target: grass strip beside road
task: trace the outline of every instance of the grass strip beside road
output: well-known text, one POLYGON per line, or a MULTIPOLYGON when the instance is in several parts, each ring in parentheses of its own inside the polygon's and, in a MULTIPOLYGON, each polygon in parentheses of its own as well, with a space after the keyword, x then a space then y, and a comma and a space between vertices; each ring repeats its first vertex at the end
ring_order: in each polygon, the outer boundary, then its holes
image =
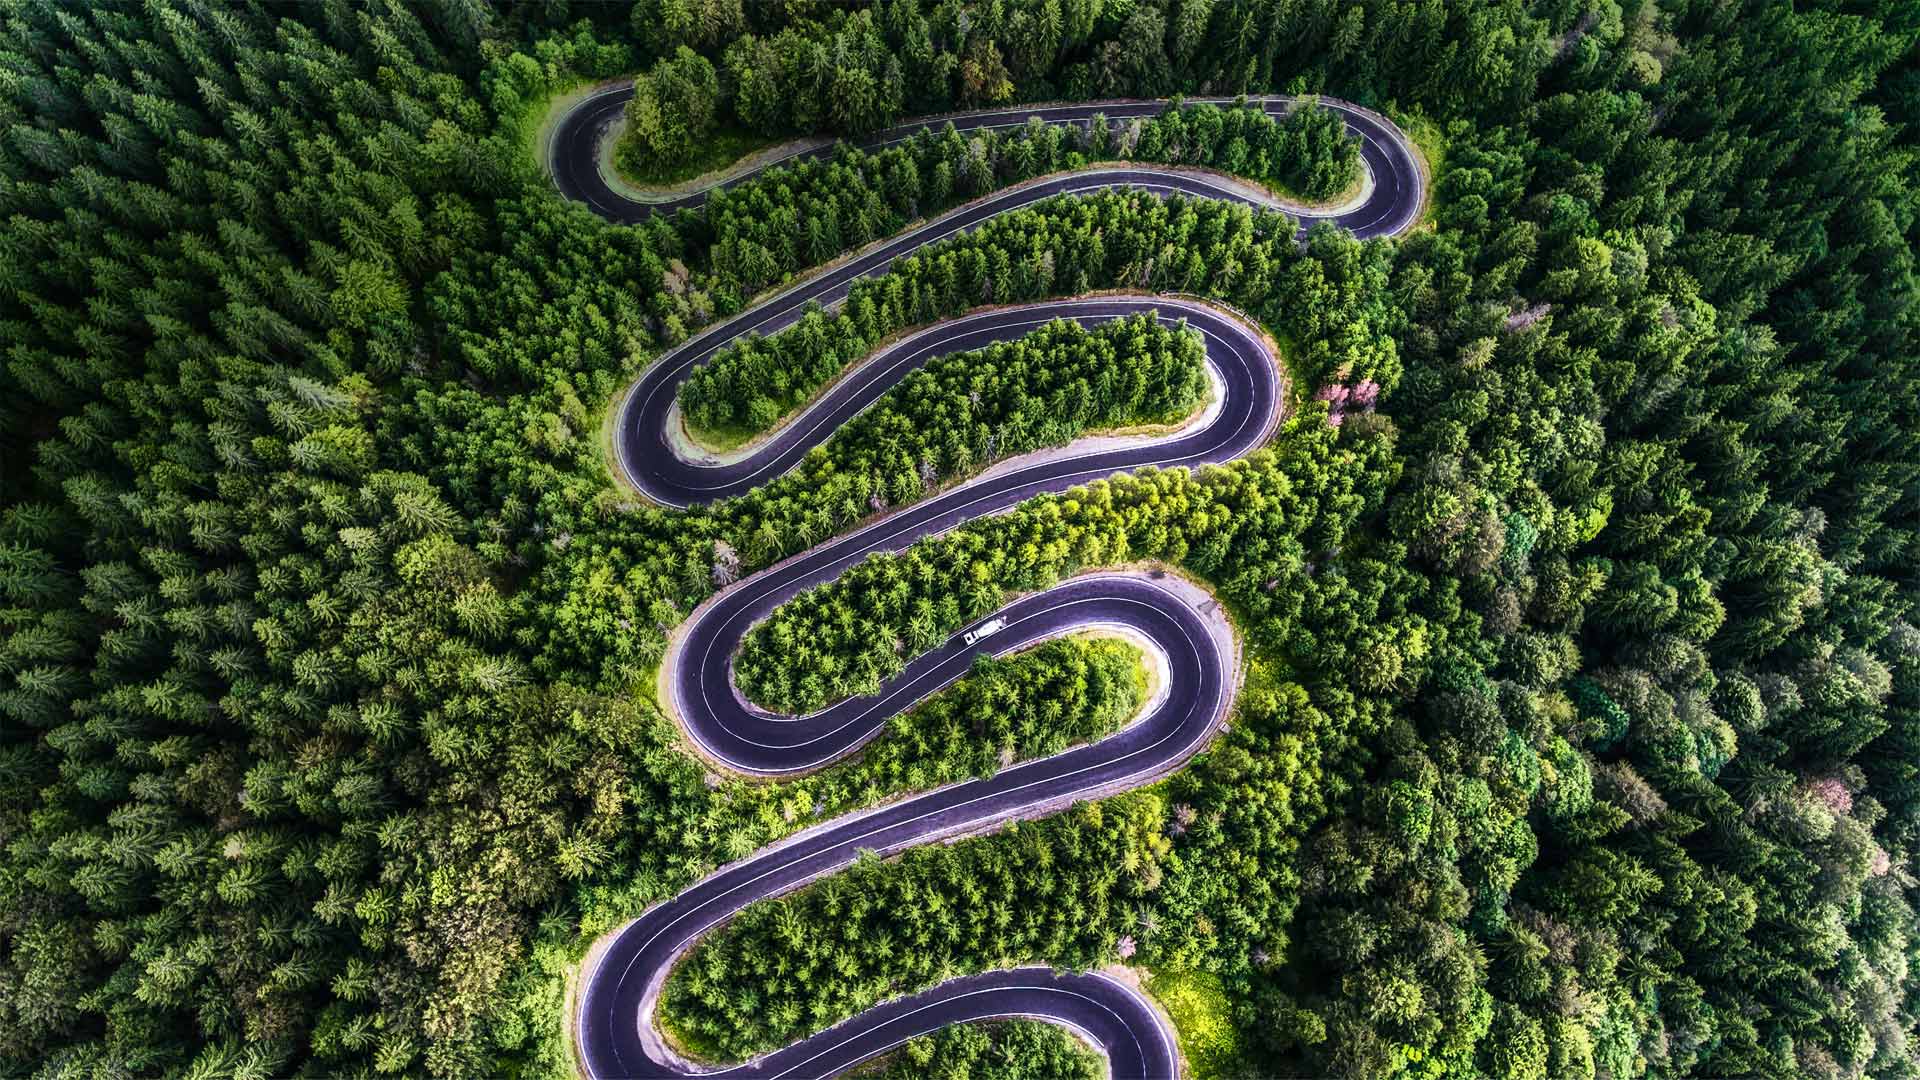
POLYGON ((613 156, 614 165, 621 178, 639 188, 662 188, 680 185, 729 168, 740 160, 786 140, 761 135, 733 125, 719 127, 701 137, 691 154, 684 160, 669 164, 644 165, 637 160, 624 136, 625 120, 615 121, 616 146, 613 156))
POLYGON ((1174 1024, 1183 1059, 1187 1064, 1192 1080, 1219 1080, 1240 1074, 1243 1062, 1240 1034, 1232 1019, 1231 1004, 1220 976, 1208 972, 1165 969, 1151 972, 1144 985, 1174 1024))

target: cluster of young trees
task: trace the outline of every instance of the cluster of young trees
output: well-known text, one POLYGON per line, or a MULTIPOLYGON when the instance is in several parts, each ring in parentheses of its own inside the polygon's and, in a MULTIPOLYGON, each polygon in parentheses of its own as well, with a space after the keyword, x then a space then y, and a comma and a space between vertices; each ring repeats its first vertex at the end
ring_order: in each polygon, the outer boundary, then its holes
POLYGON ((1276 185, 1308 200, 1327 200, 1353 187, 1360 179, 1359 140, 1348 133, 1338 113, 1306 98, 1279 120, 1262 108, 1238 105, 1224 109, 1209 103, 1181 107, 1178 99, 1159 117, 1143 124, 1128 124, 1117 136, 1097 119, 1089 135, 1091 153, 1169 164, 1202 166, 1276 185))
MULTIPOLYGON (((1004 765, 1054 754, 1069 746, 1097 741, 1132 719, 1145 699, 1144 659, 1137 648, 1120 640, 1078 637, 1049 641, 1002 659, 980 657, 967 679, 892 721, 884 735, 853 760, 776 794, 783 805, 813 795, 813 817, 821 820, 874 803, 899 792, 923 790, 969 778, 988 776, 1004 765)), ((776 789, 764 788, 770 800, 776 789)))
MULTIPOLYGON (((1256 123, 1245 135, 1229 136, 1223 148, 1215 151, 1212 159, 1201 162, 1231 173, 1242 173, 1273 182, 1286 192, 1292 192, 1311 200, 1328 201, 1354 189, 1362 180, 1359 140, 1347 132, 1344 121, 1332 110, 1308 100, 1289 113, 1285 120, 1270 127, 1256 123), (1238 154, 1243 137, 1247 148, 1244 160, 1238 154)), ((1237 112, 1222 113, 1225 126, 1232 126, 1237 112)))
POLYGON ((683 45, 675 55, 634 79, 635 95, 624 108, 625 127, 615 151, 616 157, 630 172, 641 174, 685 161, 694 151, 697 143, 713 129, 718 118, 720 84, 712 62, 683 45))
POLYGON ((706 940, 669 978, 660 1002, 668 1024, 692 1040, 732 1059, 774 1049, 889 997, 926 987, 956 973, 983 970, 1014 956, 1043 957, 1065 966, 1091 967, 1110 955, 1114 940, 1133 924, 1161 878, 1168 839, 1160 829, 1164 811, 1154 793, 1140 791, 1095 804, 1081 804, 1049 820, 1013 824, 990 840, 913 848, 891 864, 870 856, 798 895, 752 905, 706 940))
POLYGON ((883 1080, 912 1080, 923 1077, 942 1080, 1097 1080, 1106 1074, 1104 1058, 1060 1027, 1039 1021, 1016 1019, 993 1023, 955 1025, 910 1041, 893 1054, 878 1075, 883 1080))
MULTIPOLYGON (((1087 327, 1073 320, 1057 319, 1022 337, 971 352, 937 356, 907 376, 832 436, 824 454, 803 466, 801 476, 813 484, 826 481, 831 472, 871 475, 871 510, 912 501, 943 480, 968 473, 1004 457, 1069 442, 1088 429, 1158 423, 1186 416, 1206 394, 1205 345, 1198 335, 1144 313, 1087 327)), ((783 352, 827 351, 824 317, 812 312, 793 330, 794 347, 783 352)), ((750 354, 761 342, 755 339, 741 347, 748 355, 741 365, 759 367, 778 385, 780 370, 750 354)), ((703 410, 698 428, 730 427, 713 423, 713 410, 703 410)), ((761 395, 748 412, 757 415, 774 407, 761 395)), ((791 478, 765 494, 776 499, 793 486, 791 478)))
POLYGON ((1024 337, 973 352, 938 357, 891 389, 788 474, 729 505, 720 513, 740 534, 753 566, 776 560, 797 540, 804 542, 820 527, 811 516, 796 523, 803 535, 792 539, 781 537, 781 512, 811 502, 830 510, 835 529, 892 506, 903 505, 1003 458, 1070 442, 1087 430, 1167 423, 1189 415, 1207 391, 1204 343, 1192 332, 1143 314, 1088 327, 1059 319, 1024 337))
POLYGON ((1176 100, 1158 117, 1111 122, 1099 115, 1087 126, 1045 123, 1035 116, 1020 128, 961 133, 951 125, 924 128, 898 144, 870 151, 842 144, 833 155, 779 167, 713 196, 701 209, 684 213, 682 232, 711 248, 712 270, 724 277, 729 295, 747 295, 897 231, 906 223, 1024 180, 1101 161, 1134 160, 1208 167, 1277 186, 1308 199, 1326 199, 1350 188, 1359 177, 1358 145, 1335 112, 1308 100, 1279 120, 1257 106, 1182 105, 1176 100))

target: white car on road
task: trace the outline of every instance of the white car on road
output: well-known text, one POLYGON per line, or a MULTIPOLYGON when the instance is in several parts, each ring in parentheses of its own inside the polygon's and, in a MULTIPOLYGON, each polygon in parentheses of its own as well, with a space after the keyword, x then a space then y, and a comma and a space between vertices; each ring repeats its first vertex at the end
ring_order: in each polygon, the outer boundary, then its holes
POLYGON ((982 624, 973 630, 963 634, 963 645, 970 646, 1006 627, 1006 620, 1002 618, 994 618, 982 624))

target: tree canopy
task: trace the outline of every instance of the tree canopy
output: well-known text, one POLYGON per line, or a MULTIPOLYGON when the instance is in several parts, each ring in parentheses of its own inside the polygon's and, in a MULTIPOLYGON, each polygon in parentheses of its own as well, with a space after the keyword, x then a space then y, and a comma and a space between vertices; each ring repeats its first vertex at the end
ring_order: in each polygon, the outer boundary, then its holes
MULTIPOLYGON (((722 1055, 777 1045, 905 987, 1003 962, 1129 963, 1218 982, 1240 1073, 1357 1076, 1914 1076, 1914 855, 1920 843, 1920 397, 1914 264, 1920 19, 1896 2, 889 0, 871 6, 659 0, 628 4, 24 2, 0 21, 0 1071, 51 1075, 566 1074, 564 977, 590 940, 723 863, 830 816, 1107 732, 1138 704, 1131 653, 1070 641, 989 666, 897 723, 858 760, 778 785, 718 777, 689 755, 646 693, 670 630, 717 588, 1011 451, 1192 405, 1194 344, 1166 326, 1061 327, 932 366, 777 482, 697 512, 642 507, 610 477, 599 437, 609 406, 645 363, 768 287, 965 197, 1118 153, 1224 170, 1321 198, 1350 184, 1351 147, 1311 108, 1279 122, 1193 105, 1132 128, 947 133, 768 172, 687 214, 619 227, 558 199, 535 156, 547 104, 591 81, 641 78, 659 152, 726 125, 767 136, 866 133, 908 117, 979 105, 1126 96, 1332 93, 1391 114, 1418 137, 1433 175, 1426 221, 1399 241, 1370 241, 1215 202, 1112 192, 1049 200, 902 260, 835 310, 721 355, 685 391, 705 424, 765 427, 887 335, 982 305, 1114 288, 1203 294, 1249 312, 1282 345, 1296 400, 1269 447, 1229 467, 1102 479, 866 563, 772 615, 741 659, 755 692, 782 703, 821 700, 885 675, 893 641, 921 643, 1074 570, 1154 558, 1206 583, 1240 629, 1247 668, 1232 721, 1204 756, 1159 784, 996 834, 868 864, 748 912, 697 947, 668 991, 673 1018, 722 1055)), ((1064 1037, 1015 1027, 914 1043, 889 1067, 917 1075, 1020 1075, 1014 1059, 1085 1071, 1064 1037)))

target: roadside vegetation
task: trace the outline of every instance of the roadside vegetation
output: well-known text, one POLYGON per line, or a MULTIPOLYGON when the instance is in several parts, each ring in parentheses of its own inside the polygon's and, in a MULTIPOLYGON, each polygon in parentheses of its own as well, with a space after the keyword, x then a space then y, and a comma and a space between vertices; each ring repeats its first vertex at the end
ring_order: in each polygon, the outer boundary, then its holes
POLYGON ((1100 1055, 1057 1026, 1032 1020, 1016 1019, 993 1023, 956 1025, 912 1040, 887 1058, 884 1067, 859 1075, 874 1080, 1094 1080, 1106 1076, 1105 1063, 1100 1055))
MULTIPOLYGON (((1072 320, 1057 320, 1016 339, 969 352, 935 356, 836 431, 826 453, 840 471, 873 475, 872 510, 910 501, 942 479, 970 472, 1004 457, 1070 442, 1084 431, 1180 421, 1193 411, 1208 393, 1204 344, 1197 333, 1162 324, 1148 313, 1085 328, 1072 320)), ((748 425, 777 407, 768 393, 780 394, 808 368, 847 367, 858 359, 842 359, 861 339, 849 340, 844 327, 816 311, 773 338, 751 337, 723 353, 736 385, 754 391, 745 409, 748 425)), ((724 409, 702 403, 700 426, 712 431, 724 409)))
MULTIPOLYGON (((768 137, 873 130, 902 116, 1010 102, 1225 91, 1324 93, 1426 116, 1446 139, 1428 230, 1392 244, 1319 232, 1299 246, 1284 216, 1119 193, 1048 202, 923 257, 832 320, 870 340, 958 309, 1105 286, 1196 292, 1244 307, 1282 339, 1306 404, 1266 451, 1226 469, 1151 472, 1036 501, 854 572, 775 618, 799 630, 830 610, 908 632, 918 605, 957 592, 964 612, 1084 566, 1158 557, 1210 583, 1239 621, 1254 676, 1219 742, 1163 784, 980 839, 869 863, 742 917, 692 954, 670 1006, 720 1047, 769 1047, 898 988, 1002 962, 1138 963, 1217 977, 1244 1055, 1263 1073, 1352 1076, 1912 1076, 1920 738, 1920 415, 1916 350, 1915 24, 1900 3, 1729 3, 888 3, 856 9, 722 3, 223 5, 16 3, 0 19, 0 278, 0 1072, 50 1075, 553 1074, 566 1069, 558 980, 580 944, 783 827, 788 788, 755 789, 776 823, 752 832, 637 689, 732 549, 743 574, 853 524, 877 489, 868 470, 683 514, 635 507, 607 476, 591 434, 602 407, 650 358, 770 285, 895 229, 936 202, 893 203, 882 172, 815 242, 816 192, 854 176, 853 154, 676 219, 614 227, 558 200, 527 150, 526 110, 556 90, 697 54, 724 90, 712 118, 768 137)), ((929 737, 928 777, 1053 737, 1049 709, 1093 662, 1079 645, 1054 674, 974 680, 1010 728, 929 737)), ((1027 172, 1024 131, 997 142, 983 191, 1027 172)), ((730 408, 774 391, 711 376, 730 408)))
POLYGON ((684 156, 670 163, 650 159, 632 152, 630 142, 622 141, 614 149, 613 163, 618 175, 638 188, 671 188, 723 170, 775 144, 750 132, 736 128, 716 128, 704 133, 684 156))
MULTIPOLYGON (((688 376, 678 391, 685 416, 698 429, 734 434, 762 431, 784 417, 878 342, 900 331, 991 304, 1010 304, 1108 289, 1192 293, 1234 302, 1249 310, 1266 311, 1279 307, 1278 289, 1297 284, 1296 304, 1307 310, 1287 320, 1291 324, 1329 318, 1327 274, 1307 275, 1292 223, 1284 214, 1214 200, 1164 199, 1145 193, 1125 191, 1055 199, 997 216, 976 229, 929 245, 895 262, 885 273, 857 280, 837 310, 809 312, 795 327, 769 338, 749 337, 722 350, 688 376), (1211 260, 1178 245, 1177 238, 1198 227, 1210 237, 1211 260)), ((1301 363, 1315 364, 1324 350, 1318 348, 1301 363)))
POLYGON ((751 905, 709 937, 669 978, 660 1003, 674 1026, 734 1059, 773 1049, 898 994, 916 991, 952 976, 993 967, 1015 956, 1044 956, 1066 966, 1094 966, 1110 949, 1112 939, 1132 926, 1144 897, 1157 883, 1168 841, 1159 829, 1164 808, 1152 790, 1076 806, 1042 822, 1016 822, 988 840, 916 847, 889 861, 869 857, 795 896, 751 905), (809 928, 825 926, 835 932, 815 935, 809 928))
POLYGON ((1147 699, 1147 660, 1136 646, 1119 639, 1072 636, 1043 643, 1001 659, 980 657, 969 677, 894 719, 881 736, 851 759, 790 783, 745 785, 724 799, 738 813, 740 841, 730 841, 741 856, 786 833, 784 826, 816 823, 903 794, 991 774, 1013 763, 1048 756, 1070 746, 1094 742, 1135 719, 1147 699))
POLYGON ((1204 971, 1165 971, 1155 971, 1144 983, 1154 999, 1163 1007, 1177 1032, 1182 1056, 1194 1080, 1223 1080, 1242 1075, 1251 1067, 1241 1051, 1242 1034, 1233 1020, 1232 1004, 1224 984, 1218 976, 1204 971))
MULTIPOLYGON (((961 132, 949 125, 925 128, 898 145, 869 151, 843 144, 833 155, 779 166, 712 197, 701 210, 684 214, 683 230, 709 244, 715 268, 750 295, 901 230, 905 225, 1034 177, 1108 161, 1137 161, 1211 168, 1315 200, 1341 195, 1359 180, 1358 145, 1331 110, 1307 101, 1281 121, 1254 106, 1172 105, 1157 118, 1109 121, 1102 115, 1086 128, 1031 119, 1022 127, 961 132)), ((727 312, 744 302, 740 291, 720 290, 705 298, 727 312)), ((684 320, 667 323, 669 338, 689 324, 684 320)))

